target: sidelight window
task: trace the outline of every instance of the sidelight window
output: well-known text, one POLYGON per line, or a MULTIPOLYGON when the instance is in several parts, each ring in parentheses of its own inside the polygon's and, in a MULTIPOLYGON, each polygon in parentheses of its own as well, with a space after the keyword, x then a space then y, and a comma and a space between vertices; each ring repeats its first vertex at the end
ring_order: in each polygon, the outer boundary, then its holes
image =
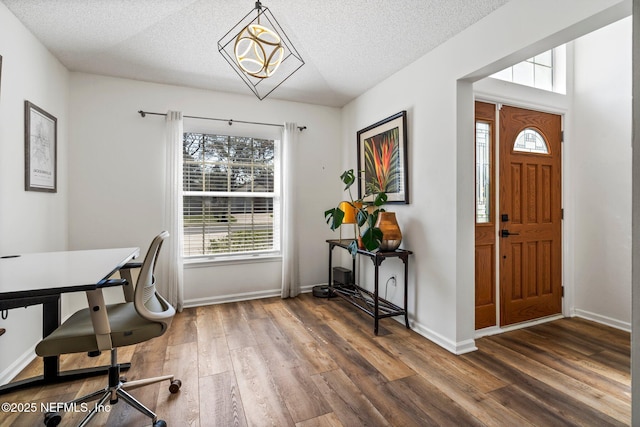
POLYGON ((483 122, 476 122, 476 202, 476 223, 486 223, 490 222, 490 202, 492 195, 490 194, 491 186, 491 167, 490 163, 491 159, 491 137, 490 133, 491 127, 489 123, 483 122))

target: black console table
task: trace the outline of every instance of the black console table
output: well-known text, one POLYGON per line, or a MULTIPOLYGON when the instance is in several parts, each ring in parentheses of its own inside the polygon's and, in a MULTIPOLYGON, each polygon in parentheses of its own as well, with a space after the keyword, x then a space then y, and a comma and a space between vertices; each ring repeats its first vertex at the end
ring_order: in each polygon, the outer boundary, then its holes
MULTIPOLYGON (((374 318, 374 334, 377 335, 378 331, 379 320, 383 318, 404 315, 406 328, 410 328, 408 319, 407 306, 407 290, 408 268, 409 255, 413 254, 410 250, 399 249, 392 251, 385 252, 379 251, 372 252, 362 249, 358 249, 357 255, 361 256, 365 256, 371 259, 374 265, 375 270, 374 291, 371 292, 354 283, 338 286, 334 286, 332 278, 332 255, 334 247, 339 247, 349 251, 348 247, 352 240, 327 240, 329 247, 329 296, 338 296, 342 298, 374 318), (379 296, 379 267, 383 261, 389 258, 396 258, 402 261, 404 265, 404 308, 398 306, 380 297, 379 296)), ((353 278, 355 279, 356 267, 356 260, 354 256, 352 263, 353 278)))

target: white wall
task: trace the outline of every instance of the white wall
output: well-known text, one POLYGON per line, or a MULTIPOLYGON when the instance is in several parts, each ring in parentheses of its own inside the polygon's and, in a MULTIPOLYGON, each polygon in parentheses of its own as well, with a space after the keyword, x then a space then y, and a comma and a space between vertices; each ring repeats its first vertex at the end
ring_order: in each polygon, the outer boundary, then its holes
MULTIPOLYGON (((0 255, 56 250, 64 250, 67 246, 67 214, 68 192, 67 186, 68 112, 68 72, 23 26, 0 2, 0 54, 3 58, 0 88, 0 255), (32 102, 57 118, 57 162, 58 170, 57 193, 25 192, 24 187, 24 100, 32 102)), ((0 383, 5 382, 28 361, 33 357, 33 348, 41 336, 41 307, 34 306, 26 309, 11 310, 6 320, 0 319, 0 327, 7 329, 6 334, 0 337, 0 383)))
MULTIPOLYGON (((408 111, 411 205, 394 207, 405 236, 403 246, 415 252, 410 273, 409 308, 416 330, 453 352, 459 353, 474 350, 474 252, 473 99, 472 82, 499 70, 628 15, 630 11, 630 2, 607 0, 577 1, 512 1, 353 101, 344 108, 343 139, 349 143, 358 130, 402 109, 408 111), (521 31, 523 16, 527 21, 527 31, 521 31)), ((356 164, 355 144, 345 160, 345 169, 356 164)))
POLYGON ((632 20, 630 17, 579 39, 575 43, 575 73, 573 113, 573 173, 571 185, 575 200, 575 308, 576 314, 629 330, 631 326, 631 163, 632 39, 632 20))
MULTIPOLYGON (((308 286, 326 281, 327 253, 325 239, 333 237, 323 218, 323 211, 334 205, 339 189, 338 175, 341 162, 340 109, 274 100, 259 101, 253 95, 244 96, 77 73, 71 73, 70 113, 73 124, 70 137, 69 176, 70 209, 69 242, 72 249, 121 246, 138 246, 145 250, 154 235, 162 229, 164 152, 163 144, 164 118, 159 116, 139 117, 138 110, 164 113, 168 110, 178 110, 187 115, 272 123, 295 122, 308 128, 298 135, 297 215, 299 220, 295 227, 299 248, 301 285, 308 286)), ((281 262, 275 261, 247 264, 219 264, 185 269, 185 304, 189 305, 279 295, 281 262)), ((229 131, 227 123, 220 123, 220 132, 229 131)))

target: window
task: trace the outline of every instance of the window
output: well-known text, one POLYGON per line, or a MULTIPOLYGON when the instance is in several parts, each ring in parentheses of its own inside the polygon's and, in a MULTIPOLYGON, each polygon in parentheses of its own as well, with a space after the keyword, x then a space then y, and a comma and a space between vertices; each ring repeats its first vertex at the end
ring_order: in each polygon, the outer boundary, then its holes
POLYGON ((547 154, 549 153, 547 144, 543 136, 536 130, 532 128, 526 128, 518 134, 514 143, 513 151, 518 152, 524 152, 540 154, 547 154))
POLYGON ((489 123, 477 121, 476 124, 476 223, 489 223, 491 214, 490 210, 491 184, 490 186, 491 174, 491 133, 490 135, 491 127, 489 123))
POLYGON ((273 237, 279 209, 274 209, 276 172, 276 140, 187 132, 183 139, 184 243, 184 257, 242 256, 272 253, 279 250, 279 239, 273 237))
POLYGON ((566 50, 565 45, 545 52, 538 55, 492 75, 491 77, 498 79, 553 92, 562 93, 566 93, 566 77, 564 72, 566 59, 566 50))

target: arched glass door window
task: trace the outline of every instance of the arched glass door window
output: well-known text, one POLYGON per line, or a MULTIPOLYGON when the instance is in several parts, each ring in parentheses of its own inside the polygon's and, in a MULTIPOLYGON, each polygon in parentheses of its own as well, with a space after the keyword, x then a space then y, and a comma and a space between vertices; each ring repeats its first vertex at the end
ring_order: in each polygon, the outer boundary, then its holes
POLYGON ((526 128, 517 135, 514 145, 513 151, 517 152, 521 152, 541 154, 549 154, 548 146, 543 136, 536 130, 532 128, 526 128))

